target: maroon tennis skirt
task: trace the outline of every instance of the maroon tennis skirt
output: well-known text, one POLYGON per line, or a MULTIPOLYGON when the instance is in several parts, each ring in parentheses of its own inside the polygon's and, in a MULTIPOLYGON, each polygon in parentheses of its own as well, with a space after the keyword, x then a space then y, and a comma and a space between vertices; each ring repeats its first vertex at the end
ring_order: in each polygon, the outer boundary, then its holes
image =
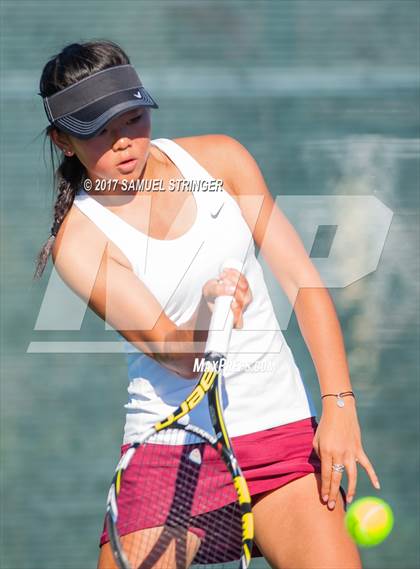
MULTIPOLYGON (((321 463, 311 444, 318 425, 315 416, 304 419, 261 431, 232 438, 232 445, 247 482, 251 496, 254 500, 258 495, 281 487, 294 480, 314 472, 321 472, 321 463)), ((153 518, 148 520, 146 507, 144 515, 138 515, 132 520, 129 513, 135 496, 145 495, 145 488, 153 488, 157 476, 164 476, 170 485, 171 479, 175 479, 180 455, 183 451, 182 445, 175 446, 159 445, 167 458, 165 469, 160 472, 154 468, 150 468, 150 474, 143 474, 140 479, 136 473, 136 459, 144 462, 144 457, 137 451, 124 474, 118 509, 119 525, 124 528, 120 535, 164 524, 164 519, 156 521, 156 510, 153 511, 153 518)), ((213 516, 217 510, 228 506, 235 500, 236 494, 231 488, 230 477, 227 477, 221 461, 211 455, 214 450, 208 446, 209 453, 207 462, 205 451, 203 463, 208 467, 208 475, 212 477, 212 495, 211 504, 204 513, 204 517, 213 516)), ((100 546, 109 541, 105 522, 100 540, 100 546)), ((201 538, 203 529, 199 527, 192 527, 191 531, 201 538)), ((130 445, 126 444, 121 447, 121 457, 130 445)), ((340 490, 346 503, 345 491, 340 486, 340 490)), ((206 479, 206 470, 199 476, 206 479)), ((203 511, 190 513, 193 515, 203 514, 203 511)), ((165 512, 165 503, 160 510, 165 512)), ((159 500, 165 499, 159 494, 159 500)))

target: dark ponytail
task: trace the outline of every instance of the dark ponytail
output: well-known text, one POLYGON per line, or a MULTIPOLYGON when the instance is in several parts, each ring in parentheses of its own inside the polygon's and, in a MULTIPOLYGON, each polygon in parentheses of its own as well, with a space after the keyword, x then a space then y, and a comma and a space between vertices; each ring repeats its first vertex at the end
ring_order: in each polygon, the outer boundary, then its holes
MULTIPOLYGON (((116 44, 110 41, 97 41, 80 44, 76 43, 67 45, 59 54, 54 56, 46 63, 41 76, 39 94, 43 97, 49 96, 90 75, 104 69, 118 65, 129 64, 130 60, 123 50, 116 44)), ((57 233, 65 217, 72 205, 76 194, 86 175, 86 169, 76 156, 61 156, 61 162, 55 171, 54 152, 60 153, 49 135, 54 126, 50 125, 45 128, 45 137, 50 139, 51 162, 54 173, 54 190, 57 195, 54 207, 53 223, 50 232, 51 234, 38 253, 34 278, 38 278, 42 275, 46 265, 57 233)))

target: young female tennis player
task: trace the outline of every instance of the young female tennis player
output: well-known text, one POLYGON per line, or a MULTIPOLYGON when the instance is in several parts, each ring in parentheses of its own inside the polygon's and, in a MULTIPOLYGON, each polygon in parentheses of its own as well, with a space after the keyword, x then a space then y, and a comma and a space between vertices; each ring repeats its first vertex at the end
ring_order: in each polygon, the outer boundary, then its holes
MULTIPOLYGON (((357 461, 365 468, 374 486, 379 489, 378 478, 363 448, 341 331, 333 304, 294 229, 274 203, 255 160, 239 142, 225 135, 206 135, 175 139, 151 139, 151 107, 158 107, 140 81, 126 54, 115 43, 103 41, 69 45, 44 66, 39 88, 50 124, 45 132, 63 155, 57 171, 58 189, 51 235, 39 254, 36 276, 41 276, 50 252, 61 278, 125 339, 130 384, 122 451, 141 433, 174 410, 190 391, 197 373, 193 359, 202 355, 215 296, 234 294, 234 328, 225 376, 225 418, 236 454, 246 477, 253 500, 256 545, 272 567, 308 569, 355 569, 361 566, 358 550, 346 533, 343 522, 346 496, 340 484, 345 470, 348 476, 347 503, 356 493, 357 461), (323 406, 319 423, 292 354, 280 330, 255 251, 256 243, 291 302, 318 374, 323 406), (220 263, 228 256, 243 260, 243 270, 228 269, 219 275, 220 263), (181 191, 186 180, 205 181, 197 191, 181 191), (142 191, 126 184, 143 181, 142 191)), ((115 567, 104 527, 98 568, 115 567)), ((148 529, 141 518, 125 538, 148 529)), ((207 429, 208 416, 196 416, 193 421, 207 429)))

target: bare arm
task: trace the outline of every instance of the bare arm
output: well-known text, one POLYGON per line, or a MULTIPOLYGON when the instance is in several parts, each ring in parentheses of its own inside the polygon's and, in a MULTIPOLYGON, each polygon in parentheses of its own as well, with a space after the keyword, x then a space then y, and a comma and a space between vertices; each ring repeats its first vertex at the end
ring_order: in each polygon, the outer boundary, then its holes
MULTIPOLYGON (((179 327, 167 316, 159 302, 149 289, 134 273, 129 265, 123 265, 113 253, 113 247, 102 233, 79 223, 70 216, 65 221, 56 239, 53 250, 53 258, 56 269, 66 284, 80 297, 85 300, 95 313, 109 324, 138 349, 170 370, 184 377, 193 378, 198 374, 193 373, 194 358, 203 357, 211 316, 210 304, 215 295, 228 294, 226 287, 229 283, 228 278, 225 285, 218 285, 215 278, 205 283, 200 301, 191 318, 179 327)), ((242 276, 234 296, 243 307, 246 293, 245 280, 242 276)), ((240 319, 240 311, 238 306, 235 310, 235 325, 240 319)))
MULTIPOLYGON (((294 308, 301 332, 313 360, 318 376, 322 394, 350 390, 351 385, 342 332, 333 302, 318 272, 309 257, 297 233, 291 224, 275 203, 266 185, 258 165, 248 151, 237 141, 229 137, 213 135, 220 140, 214 142, 216 148, 220 149, 221 161, 225 155, 224 177, 234 192, 243 215, 253 233, 254 240, 285 292, 294 308)), ((334 398, 324 398, 322 403, 327 406, 334 402, 334 398)), ((352 398, 347 398, 346 403, 353 403, 352 398)))
MULTIPOLYGON (((217 165, 218 171, 211 173, 224 180, 224 185, 237 200, 242 213, 249 226, 255 241, 294 308, 300 328, 316 369, 322 394, 350 390, 351 386, 342 332, 332 300, 327 290, 294 228, 272 199, 256 162, 247 150, 234 139, 221 135, 209 135, 201 139, 201 144, 210 147, 205 159, 217 165)), ((365 468, 374 486, 379 489, 379 480, 362 444, 354 398, 347 397, 343 409, 337 406, 333 397, 323 399, 323 410, 313 441, 313 448, 321 458, 322 472, 321 496, 333 509, 338 498, 340 479, 332 470, 332 463, 344 464, 347 469, 348 481, 348 500, 352 499, 356 491, 357 475, 356 461, 365 468)))

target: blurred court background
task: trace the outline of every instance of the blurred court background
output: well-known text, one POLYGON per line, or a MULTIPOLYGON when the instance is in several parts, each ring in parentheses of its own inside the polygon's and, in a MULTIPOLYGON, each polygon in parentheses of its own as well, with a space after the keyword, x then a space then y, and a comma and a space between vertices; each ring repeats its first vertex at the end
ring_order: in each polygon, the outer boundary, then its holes
MULTIPOLYGON (((42 131, 46 124, 41 98, 37 95, 40 72, 47 59, 69 42, 108 38, 121 44, 161 108, 153 113, 153 137, 172 137, 221 132, 237 138, 255 155, 273 195, 281 196, 374 196, 394 214, 376 270, 345 287, 330 288, 342 322, 365 448, 383 483, 379 495, 391 503, 397 517, 394 533, 380 548, 361 552, 366 569, 416 569, 419 565, 419 445, 418 289, 419 113, 419 3, 411 0, 248 1, 29 1, 1 1, 1 98, 2 294, 1 475, 2 569, 84 569, 95 567, 108 485, 120 449, 127 381, 124 354, 26 353, 31 341, 116 340, 116 336, 93 313, 86 314, 81 331, 34 331, 34 327, 50 273, 51 261, 41 282, 33 283, 34 259, 51 226, 52 191, 48 144, 44 151, 42 131)), ((319 387, 310 358, 293 317, 284 332, 320 413, 319 387)), ((370 243, 357 241, 370 216, 356 207, 342 263, 358 263, 369 251, 370 243)), ((328 256, 329 228, 318 234, 314 257, 328 256)), ((359 468, 358 497, 376 494, 363 469, 359 468)), ((276 307, 280 291, 267 274, 276 307)))

